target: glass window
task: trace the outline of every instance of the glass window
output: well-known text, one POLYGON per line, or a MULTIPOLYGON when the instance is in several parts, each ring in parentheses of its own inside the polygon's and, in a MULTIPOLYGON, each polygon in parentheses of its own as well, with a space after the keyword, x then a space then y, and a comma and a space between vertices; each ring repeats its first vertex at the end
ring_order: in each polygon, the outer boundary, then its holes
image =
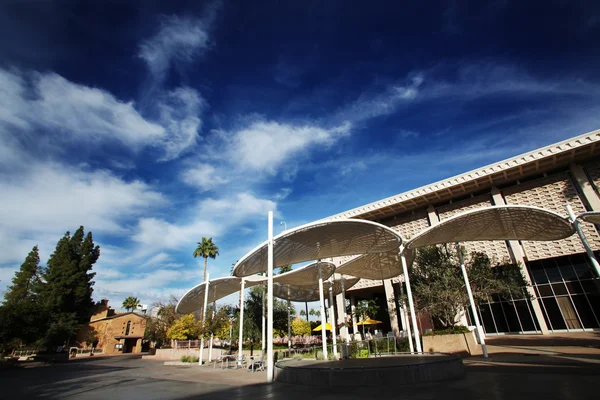
POLYGON ((521 327, 516 313, 515 308, 512 302, 505 302, 501 303, 508 323, 509 328, 509 332, 521 332, 521 327))
POLYGON ((564 263, 559 266, 561 274, 563 275, 563 279, 566 281, 571 280, 575 280, 577 279, 577 275, 571 264, 568 259, 567 261, 566 259, 567 263, 564 263))
POLYGON ((593 278, 594 275, 587 260, 585 255, 581 254, 571 256, 571 260, 574 269, 579 279, 586 279, 593 278))
POLYGON ((548 281, 548 279, 544 271, 544 269, 540 261, 534 261, 536 262, 531 262, 529 265, 529 269, 530 275, 534 283, 540 284, 549 282, 548 281))
POLYGON ((518 314, 524 331, 536 331, 536 325, 533 320, 528 307, 527 300, 522 300, 520 301, 515 301, 515 306, 517 309, 518 314))
POLYGON ((556 299, 553 297, 549 298, 545 298, 541 299, 543 303, 546 313, 547 323, 551 326, 553 330, 561 330, 566 329, 566 325, 559 308, 556 299))
POLYGON ((584 328, 598 328, 600 327, 594 315, 593 311, 584 295, 577 295, 572 297, 573 302, 576 308, 584 328))
POLYGON ((509 329, 505 319, 503 311, 500 303, 492 303, 491 306, 493 314, 493 316, 495 320, 498 331, 499 332, 509 332, 509 329))
POLYGON ((544 284, 546 285, 538 285, 537 288, 539 295, 539 297, 546 297, 553 296, 553 293, 549 284, 544 284))
POLYGON ((582 280, 581 283, 583 287, 583 290, 587 293, 596 293, 598 292, 598 288, 597 284, 594 280, 590 279, 588 280, 582 280))
POLYGON ((483 326, 486 333, 497 333, 494 324, 490 310, 489 306, 486 304, 479 306, 479 309, 482 321, 481 322, 483 326))
POLYGON ((571 282, 566 282, 567 290, 568 288, 569 293, 574 294, 576 294, 583 293, 583 289, 581 285, 578 281, 569 281, 571 282))
POLYGON ((555 295, 565 295, 567 294, 567 290, 565 284, 563 283, 556 283, 551 285, 554 291, 555 295))
POLYGON ((128 321, 126 327, 125 336, 129 335, 131 326, 131 321, 128 321))
POLYGON ((551 265, 546 265, 546 266, 545 270, 547 275, 550 282, 561 282, 562 278, 558 268, 555 264, 553 265, 549 263, 547 263, 551 265))

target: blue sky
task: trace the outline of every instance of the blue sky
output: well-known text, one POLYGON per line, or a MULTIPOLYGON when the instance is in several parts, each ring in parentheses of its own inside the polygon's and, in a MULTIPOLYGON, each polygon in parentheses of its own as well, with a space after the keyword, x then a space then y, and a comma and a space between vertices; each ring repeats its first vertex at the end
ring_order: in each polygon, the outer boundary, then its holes
POLYGON ((39 244, 44 263, 62 234, 81 225, 92 231, 102 253, 96 269, 95 299, 106 297, 117 307, 125 296, 134 295, 147 304, 181 294, 201 280, 203 262, 192 257, 196 242, 209 235, 220 246, 220 257, 208 261, 211 277, 227 276, 233 263, 266 238, 266 217, 269 210, 276 212, 275 232, 283 219, 290 228, 580 134, 600 128, 600 3, 590 1, 419 2, 413 5, 395 2, 96 1, 7 1, 0 5, 0 293, 34 244, 39 244))

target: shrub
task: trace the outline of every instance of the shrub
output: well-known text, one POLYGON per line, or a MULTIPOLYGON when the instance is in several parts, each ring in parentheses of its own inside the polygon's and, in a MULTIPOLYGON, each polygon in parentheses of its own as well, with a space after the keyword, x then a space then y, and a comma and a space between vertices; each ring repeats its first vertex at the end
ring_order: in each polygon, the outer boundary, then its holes
POLYGON ((199 358, 198 356, 190 355, 183 355, 180 360, 182 361, 180 362, 195 363, 199 362, 199 358))
POLYGON ((468 333, 470 332, 468 328, 464 326, 458 325, 460 326, 456 326, 444 329, 431 331, 424 334, 423 336, 448 335, 451 334, 459 334, 468 333))

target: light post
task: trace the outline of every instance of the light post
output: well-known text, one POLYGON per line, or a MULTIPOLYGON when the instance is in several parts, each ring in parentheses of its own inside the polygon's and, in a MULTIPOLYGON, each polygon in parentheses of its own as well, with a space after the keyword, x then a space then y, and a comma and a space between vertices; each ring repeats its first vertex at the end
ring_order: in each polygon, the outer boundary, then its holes
POLYGON ((281 221, 280 224, 281 225, 283 225, 283 231, 286 231, 287 229, 287 225, 285 221, 281 221))

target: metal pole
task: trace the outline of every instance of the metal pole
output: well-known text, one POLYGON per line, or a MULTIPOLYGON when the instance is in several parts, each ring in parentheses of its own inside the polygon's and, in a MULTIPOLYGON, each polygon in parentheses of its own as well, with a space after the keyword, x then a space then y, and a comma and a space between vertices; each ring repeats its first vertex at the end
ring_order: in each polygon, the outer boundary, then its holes
POLYGON ((488 356, 487 348, 485 342, 483 330, 481 326, 476 307, 472 293, 469 281, 462 254, 461 247, 460 243, 456 243, 456 247, 459 259, 461 269, 463 276, 469 299, 474 321, 475 321, 477 331, 480 344, 481 344, 484 357, 487 358, 488 356))
POLYGON ((343 324, 345 335, 345 339, 346 343, 349 343, 350 339, 349 331, 347 322, 346 309, 346 301, 345 294, 344 277, 342 273, 340 281, 343 301, 343 324))
POLYGON ((267 382, 272 382, 274 378, 273 351, 273 310, 274 306, 273 299, 273 270, 274 266, 273 235, 273 212, 269 210, 268 217, 268 285, 267 289, 268 293, 267 302, 267 360, 267 382))
POLYGON ((241 281, 240 298, 240 315, 238 343, 238 365, 242 365, 243 357, 243 332, 244 310, 244 299, 245 281, 243 277, 241 281))
POLYGON ((324 360, 328 360, 326 341, 326 325, 325 316, 324 299, 323 288, 322 269, 320 260, 318 260, 318 277, 319 289, 320 303, 321 321, 321 325, 322 347, 324 360))
MULTIPOLYGON (((291 350, 291 318, 290 320, 291 314, 291 303, 289 300, 287 301, 288 321, 288 350, 292 351, 291 350)), ((289 290, 289 286, 288 288, 288 299, 289 297, 290 295, 289 290)))
POLYGON ((305 302, 306 319, 308 321, 309 321, 309 317, 308 302, 305 302))
MULTIPOLYGON (((212 355, 213 341, 214 335, 215 334, 211 333, 209 344, 209 351, 208 358, 208 362, 211 362, 212 360, 212 355)), ((214 319, 216 308, 216 302, 213 302, 213 306, 212 317, 214 321, 214 319)))
POLYGON ((413 300, 411 287, 410 286, 410 281, 408 272, 406 259, 402 249, 400 254, 401 256, 401 260, 407 293, 413 328, 414 338, 417 352, 420 353, 422 352, 422 348, 419 335, 419 329, 417 323, 413 300))
POLYGON ((266 285, 263 285, 262 304, 262 330, 261 335, 262 333, 261 354, 262 358, 264 362, 264 360, 266 349, 266 301, 267 289, 266 285))
MULTIPOLYGON (((205 320, 206 316, 206 310, 208 303, 208 296, 210 280, 209 274, 208 271, 206 275, 205 288, 204 300, 203 309, 202 324, 204 325, 205 320)), ((199 365, 202 365, 203 361, 204 337, 204 335, 202 335, 200 344, 199 355, 199 365)))
POLYGON ((337 361, 338 358, 337 345, 337 340, 336 335, 337 337, 336 325, 335 314, 333 302, 333 288, 334 280, 332 275, 330 284, 329 293, 330 318, 332 329, 333 351, 334 357, 337 361))
POLYGON ((414 345, 412 339, 412 332, 410 323, 409 318, 407 314, 406 305, 403 299, 403 293, 402 282, 399 282, 401 299, 400 297, 401 305, 401 313, 403 321, 403 325, 405 328, 407 332, 409 343, 409 349, 411 353, 414 353, 414 345))
POLYGON ((600 278, 600 265, 594 254, 594 253, 587 240, 580 226, 580 222, 575 215, 570 205, 568 203, 566 206, 570 221, 572 224, 580 239, 589 259, 595 270, 598 278, 600 278))

